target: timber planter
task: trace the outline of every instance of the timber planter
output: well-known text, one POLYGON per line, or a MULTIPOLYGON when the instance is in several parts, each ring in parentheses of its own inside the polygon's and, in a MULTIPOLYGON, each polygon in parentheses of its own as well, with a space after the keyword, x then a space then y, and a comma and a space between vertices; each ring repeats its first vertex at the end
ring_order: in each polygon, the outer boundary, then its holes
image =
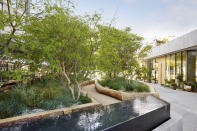
POLYGON ((197 88, 195 87, 193 87, 192 90, 192 92, 197 92, 197 88))

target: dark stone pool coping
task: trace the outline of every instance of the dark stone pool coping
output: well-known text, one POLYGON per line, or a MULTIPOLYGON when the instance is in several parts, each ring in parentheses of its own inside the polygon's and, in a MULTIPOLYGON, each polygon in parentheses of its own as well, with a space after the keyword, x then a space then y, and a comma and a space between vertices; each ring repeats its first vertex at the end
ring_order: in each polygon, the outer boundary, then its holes
POLYGON ((105 131, 150 131, 156 128, 162 124, 170 119, 170 104, 167 105, 152 111, 139 116, 129 120, 123 122, 115 125, 104 130, 105 131))

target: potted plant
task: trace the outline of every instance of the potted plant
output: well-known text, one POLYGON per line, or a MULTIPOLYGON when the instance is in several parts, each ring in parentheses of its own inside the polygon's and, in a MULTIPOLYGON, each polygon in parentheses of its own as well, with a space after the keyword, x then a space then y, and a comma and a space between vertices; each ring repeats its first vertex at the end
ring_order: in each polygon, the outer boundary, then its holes
POLYGON ((176 90, 177 85, 175 84, 177 83, 171 83, 171 88, 175 90, 176 90))
POLYGON ((170 85, 170 81, 167 79, 165 79, 165 87, 169 87, 170 85))
POLYGON ((186 91, 191 92, 192 88, 192 83, 190 82, 185 82, 185 89, 186 91))
POLYGON ((181 87, 182 84, 181 84, 183 81, 183 75, 182 74, 178 74, 176 77, 176 82, 179 88, 180 87, 181 87))
POLYGON ((197 83, 194 83, 192 86, 192 92, 197 92, 197 83))

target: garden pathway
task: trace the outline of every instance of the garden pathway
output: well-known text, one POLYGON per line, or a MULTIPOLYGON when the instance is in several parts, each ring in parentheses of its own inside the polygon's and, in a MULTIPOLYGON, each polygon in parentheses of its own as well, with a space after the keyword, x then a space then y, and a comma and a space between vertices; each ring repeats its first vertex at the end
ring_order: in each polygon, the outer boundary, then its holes
POLYGON ((85 86, 84 85, 83 90, 88 93, 89 96, 95 99, 95 100, 103 105, 108 105, 116 103, 121 102, 121 101, 115 98, 102 94, 96 91, 95 85, 93 84, 91 85, 85 86))
POLYGON ((156 91, 160 94, 160 99, 161 97, 164 101, 165 100, 171 104, 171 113, 174 112, 179 115, 182 116, 183 120, 183 131, 197 131, 197 93, 188 92, 179 90, 173 90, 169 88, 165 88, 160 85, 156 84, 145 83, 148 84, 150 86, 154 87, 156 91))

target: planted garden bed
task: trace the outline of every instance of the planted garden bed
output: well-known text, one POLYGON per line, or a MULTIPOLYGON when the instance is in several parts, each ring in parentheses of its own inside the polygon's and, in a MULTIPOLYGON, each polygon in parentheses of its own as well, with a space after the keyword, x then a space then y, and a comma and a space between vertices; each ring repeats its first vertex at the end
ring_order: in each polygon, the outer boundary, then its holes
POLYGON ((110 89, 122 91, 127 92, 150 92, 149 86, 141 82, 136 81, 132 80, 127 80, 123 78, 119 77, 117 78, 111 78, 113 79, 108 78, 103 80, 99 82, 103 87, 110 88, 110 89))
POLYGON ((122 101, 134 99, 140 97, 149 96, 147 95, 152 95, 158 97, 159 97, 159 94, 156 92, 155 92, 154 88, 152 88, 145 84, 137 81, 130 81, 126 80, 123 78, 113 78, 115 79, 108 80, 108 79, 101 81, 98 84, 96 81, 95 86, 98 92, 105 94, 120 100, 122 101))
POLYGON ((7 92, 1 93, 0 94, 0 119, 22 115, 25 115, 38 112, 55 109, 73 106, 88 103, 92 102, 91 101, 91 100, 87 95, 85 96, 84 97, 83 93, 78 101, 73 100, 73 99, 69 91, 65 86, 66 85, 57 80, 45 80, 43 81, 35 81, 31 86, 27 86, 13 89, 7 92))

